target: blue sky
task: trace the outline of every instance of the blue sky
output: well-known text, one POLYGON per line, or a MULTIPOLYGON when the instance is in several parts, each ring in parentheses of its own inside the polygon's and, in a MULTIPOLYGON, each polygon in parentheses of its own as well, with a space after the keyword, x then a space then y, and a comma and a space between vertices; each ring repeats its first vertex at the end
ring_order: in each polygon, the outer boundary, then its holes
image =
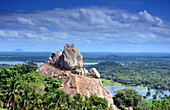
POLYGON ((63 48, 64 44, 73 42, 81 51, 86 52, 170 52, 170 0, 0 0, 0 51, 11 51, 19 48, 28 51, 57 51, 63 48))

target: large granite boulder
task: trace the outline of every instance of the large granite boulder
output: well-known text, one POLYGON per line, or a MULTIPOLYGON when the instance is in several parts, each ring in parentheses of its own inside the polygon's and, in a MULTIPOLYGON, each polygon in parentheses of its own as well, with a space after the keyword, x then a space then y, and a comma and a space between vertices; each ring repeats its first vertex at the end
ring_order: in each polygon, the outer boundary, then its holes
POLYGON ((65 45, 67 46, 64 47, 64 51, 63 52, 61 51, 57 52, 53 52, 49 59, 51 60, 50 63, 51 63, 56 67, 60 68, 61 69, 69 70, 73 70, 75 66, 80 66, 81 69, 83 66, 83 57, 78 49, 72 46, 65 45))
POLYGON ((96 69, 97 68, 91 68, 89 71, 91 76, 95 78, 100 78, 100 74, 99 73, 96 69))
POLYGON ((70 46, 66 46, 65 45, 64 50, 60 58, 60 67, 64 69, 71 70, 69 69, 74 69, 75 66, 79 65, 81 69, 83 66, 83 57, 78 49, 74 47, 70 46))
POLYGON ((67 94, 71 94, 69 95, 73 96, 77 93, 81 93, 83 96, 83 94, 87 97, 89 97, 94 94, 95 94, 100 97, 106 98, 108 101, 109 105, 113 105, 111 106, 116 110, 118 110, 118 108, 114 105, 112 97, 112 94, 106 89, 102 87, 102 83, 100 79, 95 78, 91 78, 76 74, 74 74, 70 71, 72 70, 60 70, 59 68, 55 68, 55 67, 49 64, 44 64, 40 66, 36 71, 43 75, 46 75, 58 78, 59 79, 62 81, 62 86, 60 88, 67 94))

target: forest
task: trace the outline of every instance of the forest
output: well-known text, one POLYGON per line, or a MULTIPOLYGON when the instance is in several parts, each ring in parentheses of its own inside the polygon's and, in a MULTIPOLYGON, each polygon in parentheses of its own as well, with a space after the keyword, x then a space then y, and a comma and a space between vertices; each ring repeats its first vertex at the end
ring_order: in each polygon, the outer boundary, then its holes
POLYGON ((89 56, 91 55, 85 56, 84 60, 91 61, 99 62, 98 64, 94 65, 89 65, 85 67, 88 69, 94 67, 100 72, 101 76, 101 78, 110 79, 108 80, 113 80, 114 82, 118 82, 124 84, 131 84, 147 86, 154 89, 170 90, 170 54, 168 53, 116 53, 118 54, 114 54, 96 55, 95 58, 93 53, 93 56, 89 56))
POLYGON ((113 80, 114 82, 118 82, 124 84, 130 84, 141 85, 153 88, 154 89, 170 90, 170 66, 145 65, 141 66, 142 65, 133 65, 135 64, 129 65, 121 65, 120 63, 110 62, 106 61, 108 62, 104 62, 98 63, 100 64, 86 66, 87 69, 94 67, 100 72, 101 76, 101 78, 104 78, 109 80, 113 80))

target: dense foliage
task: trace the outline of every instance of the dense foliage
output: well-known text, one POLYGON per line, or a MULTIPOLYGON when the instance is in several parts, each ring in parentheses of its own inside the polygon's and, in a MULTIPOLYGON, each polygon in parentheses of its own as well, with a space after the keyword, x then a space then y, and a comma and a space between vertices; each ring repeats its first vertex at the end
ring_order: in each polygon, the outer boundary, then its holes
POLYGON ((105 78, 110 80, 110 79, 116 82, 118 82, 124 84, 129 84, 142 85, 150 87, 156 89, 163 89, 170 90, 170 66, 162 65, 164 66, 142 65, 137 65, 133 64, 129 65, 122 65, 118 63, 112 62, 108 62, 102 62, 98 64, 94 65, 86 66, 88 69, 92 67, 94 67, 100 72, 101 76, 101 78, 105 78))
POLYGON ((142 99, 142 95, 138 94, 138 92, 134 89, 126 88, 122 90, 118 90, 113 98, 114 100, 115 105, 119 106, 118 107, 123 109, 123 108, 132 106, 135 110, 136 109, 138 104, 142 99))
POLYGON ((115 105, 118 105, 116 106, 123 110, 124 109, 126 108, 124 107, 128 107, 132 106, 134 110, 169 110, 170 108, 170 94, 169 96, 167 95, 161 99, 147 99, 143 100, 141 95, 139 94, 138 93, 135 89, 126 88, 122 90, 118 90, 113 98, 114 100, 115 105))
MULTIPOLYGON (((170 108, 170 94, 169 96, 167 95, 166 95, 160 99, 144 99, 146 100, 142 101, 146 103, 141 106, 143 106, 142 109, 145 105, 145 108, 148 108, 145 110, 169 110, 170 108)), ((141 107, 139 108, 142 110, 141 107)))
POLYGON ((0 108, 6 108, 14 110, 14 109, 19 110, 55 110, 53 109, 57 110, 66 109, 64 110, 71 109, 80 109, 80 110, 84 109, 91 110, 91 109, 95 110, 100 109, 104 109, 108 108, 108 103, 106 99, 105 98, 101 98, 95 95, 90 96, 92 97, 87 98, 78 93, 72 98, 71 97, 71 96, 66 94, 61 90, 59 88, 61 84, 61 80, 52 77, 42 76, 37 72, 35 70, 37 69, 37 65, 33 62, 28 62, 28 63, 20 65, 11 66, 7 66, 2 68, 0 68, 0 108))
POLYGON ((170 108, 170 98, 167 98, 163 99, 154 99, 152 100, 152 104, 153 104, 151 108, 153 110, 169 110, 170 108))

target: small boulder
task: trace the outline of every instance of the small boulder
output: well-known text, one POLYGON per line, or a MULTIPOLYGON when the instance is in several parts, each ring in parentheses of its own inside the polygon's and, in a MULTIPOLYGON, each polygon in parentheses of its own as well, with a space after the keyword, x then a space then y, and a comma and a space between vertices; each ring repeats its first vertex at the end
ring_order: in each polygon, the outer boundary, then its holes
POLYGON ((53 63, 55 67, 59 67, 60 59, 59 59, 62 54, 62 51, 58 51, 60 52, 53 52, 51 56, 52 60, 53 63))
POLYGON ((85 76, 86 75, 90 72, 85 68, 83 68, 85 76))
POLYGON ((133 107, 131 105, 130 107, 127 107, 123 110, 133 110, 133 107))
POLYGON ((96 69, 97 68, 91 68, 89 71, 91 76, 95 78, 100 78, 100 74, 99 73, 96 69))

